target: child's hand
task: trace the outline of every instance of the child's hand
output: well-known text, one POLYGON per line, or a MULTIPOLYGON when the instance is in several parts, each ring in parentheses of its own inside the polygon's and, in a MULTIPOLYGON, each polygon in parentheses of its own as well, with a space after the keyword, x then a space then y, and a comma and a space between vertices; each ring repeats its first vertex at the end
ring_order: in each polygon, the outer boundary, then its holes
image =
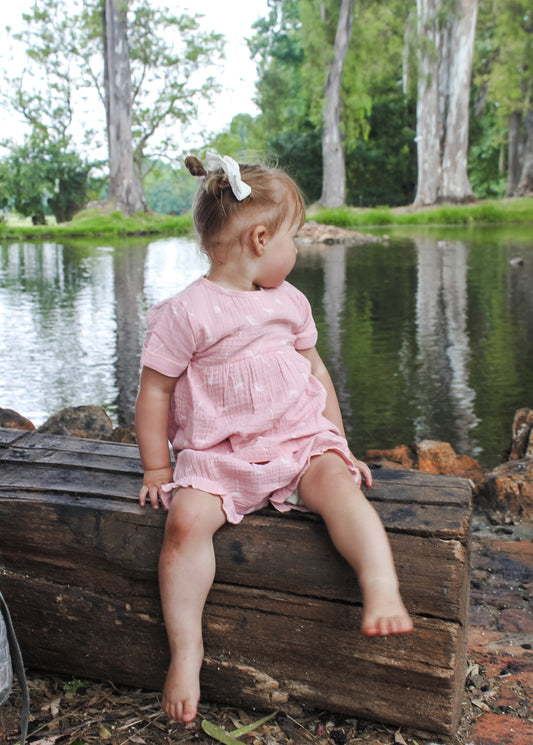
POLYGON ((352 461, 355 466, 360 472, 367 486, 371 487, 373 482, 371 470, 367 464, 362 461, 356 459, 354 455, 350 451, 350 454, 352 461))
POLYGON ((147 495, 153 508, 158 510, 159 506, 159 491, 160 487, 172 481, 173 477, 173 469, 170 467, 152 470, 148 470, 144 471, 143 484, 139 494, 139 502, 141 506, 145 506, 147 495))

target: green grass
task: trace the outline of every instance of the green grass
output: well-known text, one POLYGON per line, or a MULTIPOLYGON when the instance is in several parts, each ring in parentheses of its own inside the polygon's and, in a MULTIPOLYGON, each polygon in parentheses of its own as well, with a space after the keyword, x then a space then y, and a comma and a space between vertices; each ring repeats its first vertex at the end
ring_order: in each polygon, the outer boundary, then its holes
POLYGON ((171 216, 172 215, 139 213, 129 217, 118 211, 108 212, 102 209, 91 209, 79 212, 70 222, 58 224, 51 218, 47 218, 48 224, 43 226, 33 226, 30 220, 11 215, 6 222, 0 224, 0 237, 11 238, 40 239, 50 237, 75 237, 80 236, 89 237, 168 234, 177 235, 188 235, 194 230, 191 215, 171 216))
POLYGON ((505 200, 489 200, 467 205, 443 205, 430 208, 418 208, 411 207, 397 208, 379 207, 367 209, 350 208, 328 209, 317 209, 310 217, 319 223, 335 225, 342 228, 375 227, 402 225, 481 225, 503 223, 516 223, 533 222, 533 198, 522 198, 505 200))
MULTIPOLYGON (((398 208, 380 207, 365 209, 348 207, 336 209, 310 209, 308 217, 317 222, 350 229, 391 226, 458 226, 533 223, 533 197, 518 199, 488 200, 466 205, 443 205, 430 208, 415 208, 411 206, 398 208)), ((79 212, 70 223, 56 224, 54 218, 47 218, 49 224, 42 226, 32 226, 30 218, 21 218, 15 215, 10 216, 6 222, 0 224, 0 238, 17 239, 42 239, 50 237, 114 237, 138 235, 169 235, 179 236, 192 234, 193 228, 191 215, 176 216, 140 213, 129 217, 120 212, 97 208, 79 212)))

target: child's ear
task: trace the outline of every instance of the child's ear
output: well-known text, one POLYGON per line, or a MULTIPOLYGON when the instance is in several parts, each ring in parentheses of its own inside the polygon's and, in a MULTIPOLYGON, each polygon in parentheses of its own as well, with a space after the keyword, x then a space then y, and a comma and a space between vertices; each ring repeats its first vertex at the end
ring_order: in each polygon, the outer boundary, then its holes
POLYGON ((251 235, 251 239, 252 249, 257 256, 262 256, 264 252, 267 240, 267 228, 263 225, 258 225, 253 228, 251 235))

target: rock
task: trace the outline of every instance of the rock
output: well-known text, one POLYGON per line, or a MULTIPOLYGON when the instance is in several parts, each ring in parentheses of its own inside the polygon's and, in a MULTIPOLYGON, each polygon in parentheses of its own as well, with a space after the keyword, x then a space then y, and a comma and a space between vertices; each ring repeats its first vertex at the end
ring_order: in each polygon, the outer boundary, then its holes
POLYGON ((64 408, 49 418, 43 425, 38 428, 38 432, 49 434, 94 439, 110 439, 113 433, 113 423, 103 408, 93 405, 64 408))
POLYGON ((519 519, 525 518, 529 519, 533 518, 533 458, 529 457, 516 460, 512 460, 497 467, 489 474, 488 479, 484 487, 480 492, 478 496, 481 505, 486 508, 496 520, 501 521, 501 513, 510 514, 519 519))
POLYGON ((509 460, 519 460, 523 458, 533 458, 533 409, 525 408, 521 408, 515 412, 512 428, 512 442, 509 455, 509 460))
POLYGON ((35 426, 31 421, 12 409, 0 408, 0 427, 27 430, 35 430, 35 426))
POLYGON ((367 234, 363 234, 357 231, 346 229, 331 225, 321 224, 311 220, 305 223, 298 232, 295 239, 298 244, 304 244, 321 243, 325 244, 344 243, 356 243, 379 242, 387 240, 387 236, 378 236, 367 234))
POLYGON ((497 467, 490 473, 486 472, 478 462, 469 456, 457 454, 449 443, 427 440, 416 443, 409 447, 404 445, 388 450, 368 450, 365 458, 369 464, 390 468, 406 468, 428 473, 452 475, 469 479, 474 484, 474 501, 475 507, 486 513, 497 522, 503 522, 533 518, 533 437, 532 433, 533 417, 533 410, 523 408, 517 412, 513 425, 513 444, 510 457, 515 458, 497 467))
POLYGON ((428 473, 452 475, 469 479, 473 482, 476 490, 482 487, 486 481, 487 475, 485 471, 477 461, 469 456, 457 454, 449 443, 429 440, 424 440, 409 447, 404 445, 388 450, 369 450, 366 455, 367 461, 372 464, 390 467, 390 463, 396 463, 402 467, 417 470, 428 473))
POLYGON ((418 471, 429 473, 453 475, 470 479, 477 487, 486 481, 487 474, 478 461, 469 456, 456 453, 449 443, 429 440, 425 440, 415 444, 418 471))
POLYGON ((365 460, 370 464, 388 468, 397 468, 416 469, 417 459, 413 449, 405 445, 401 445, 388 450, 381 450, 375 449, 367 451, 365 460))
POLYGON ((135 427, 132 425, 122 425, 124 426, 119 426, 114 429, 110 439, 114 442, 129 444, 136 444, 137 442, 135 427))

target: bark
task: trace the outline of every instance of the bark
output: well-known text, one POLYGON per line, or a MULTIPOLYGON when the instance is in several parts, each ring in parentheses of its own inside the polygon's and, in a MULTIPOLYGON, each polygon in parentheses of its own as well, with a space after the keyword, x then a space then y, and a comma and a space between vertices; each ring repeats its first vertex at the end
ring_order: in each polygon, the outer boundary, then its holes
MULTIPOLYGON (((414 633, 377 641, 357 632, 361 621, 361 592, 353 572, 332 545, 319 517, 295 512, 283 516, 271 508, 248 516, 239 526, 225 525, 215 535, 216 577, 202 616, 206 662, 201 671, 204 698, 235 706, 292 712, 315 709, 386 721, 398 728, 419 729, 453 737, 461 711, 466 670, 466 637, 469 605, 471 522, 471 487, 466 479, 379 468, 368 495, 388 531, 404 600, 417 625, 414 633)), ((154 690, 162 685, 169 658, 157 582, 157 566, 165 519, 163 510, 141 510, 133 497, 143 476, 137 449, 131 445, 0 429, 0 530, 2 591, 17 623, 20 644, 33 667, 154 690)))
POLYGON ((521 166, 523 159, 524 143, 522 133, 522 116, 519 111, 515 111, 511 116, 509 122, 509 131, 507 179, 507 184, 506 197, 513 196, 520 180, 521 172, 521 166))
POLYGON ((530 196, 533 192, 533 111, 529 111, 525 119, 525 125, 526 139, 524 151, 524 155, 521 172, 520 179, 514 195, 517 196, 530 196))
POLYGON ((415 205, 428 205, 446 201, 458 203, 474 200, 474 196, 467 174, 467 166, 470 84, 478 0, 456 0, 453 11, 447 14, 443 23, 446 0, 417 0, 419 51, 417 118, 418 186, 415 205))
POLYGON ((132 135, 132 102, 131 75, 127 34, 127 3, 116 0, 105 0, 104 20, 104 50, 106 109, 110 178, 108 199, 117 208, 130 215, 136 212, 147 210, 147 204, 140 178, 134 167, 132 135))
POLYGON ((327 207, 338 207, 343 205, 345 201, 345 162, 340 123, 341 83, 343 68, 351 36, 353 21, 353 13, 355 0, 342 0, 339 15, 334 46, 334 52, 333 57, 326 81, 324 93, 322 143, 323 171, 323 186, 320 204, 327 207))

